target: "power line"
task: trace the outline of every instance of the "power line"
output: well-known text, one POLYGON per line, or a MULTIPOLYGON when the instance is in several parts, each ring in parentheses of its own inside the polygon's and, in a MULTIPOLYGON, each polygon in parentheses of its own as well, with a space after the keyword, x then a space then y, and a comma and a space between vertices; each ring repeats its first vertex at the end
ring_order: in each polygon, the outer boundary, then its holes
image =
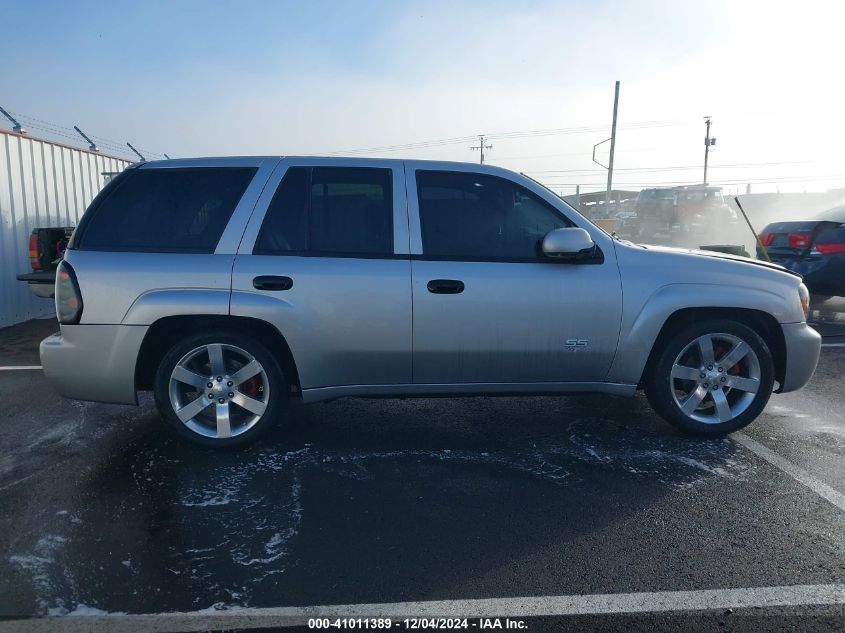
MULTIPOLYGON (((818 163, 819 161, 804 160, 806 161, 761 162, 763 163, 743 163, 716 165, 710 165, 708 169, 739 168, 748 168, 765 166, 807 164, 818 163)), ((615 171, 638 172, 652 172, 684 170, 701 170, 701 165, 682 165, 675 166, 624 168, 616 168, 615 171)), ((605 170, 591 169, 568 169, 566 170, 545 170, 529 171, 525 173, 538 174, 591 173, 604 173, 605 170)))
MULTIPOLYGON (((582 151, 580 152, 569 152, 549 154, 514 156, 497 156, 497 161, 510 160, 518 160, 542 158, 557 158, 567 156, 591 156, 591 151, 582 151)), ((648 151, 660 151, 664 150, 677 149, 675 145, 669 146, 670 145, 663 146, 640 148, 630 148, 616 149, 617 153, 641 152, 648 151)))
MULTIPOLYGON (((463 144, 477 139, 479 135, 472 135, 392 145, 342 150, 320 153, 327 156, 382 152, 387 152, 438 147, 448 145, 463 144)), ((484 134, 485 139, 506 139, 531 138, 540 136, 563 135, 599 132, 609 129, 612 125, 597 125, 566 128, 555 128, 540 130, 514 131, 484 134)), ((674 126, 689 121, 684 119, 666 120, 635 122, 618 126, 618 128, 627 130, 674 126)))
MULTIPOLYGON (((839 173, 830 175, 810 176, 793 176, 773 178, 728 179, 713 181, 713 184, 720 185, 743 184, 768 184, 814 182, 845 182, 845 176, 839 173)), ((700 179, 693 181, 656 181, 652 182, 636 181, 617 182, 616 185, 648 187, 647 188, 693 185, 701 185, 700 179)), ((578 183, 570 182, 566 183, 561 182, 541 181, 549 187, 603 186, 607 183, 599 182, 578 183)))
MULTIPOLYGON (((14 114, 21 119, 27 122, 28 127, 42 131, 74 142, 78 141, 78 136, 72 132, 72 128, 68 128, 59 124, 21 113, 15 112, 14 114)), ((91 134, 90 137, 97 141, 98 146, 115 153, 126 155, 125 145, 117 141, 91 134)), ((147 155, 158 157, 163 157, 163 154, 140 148, 147 155)))

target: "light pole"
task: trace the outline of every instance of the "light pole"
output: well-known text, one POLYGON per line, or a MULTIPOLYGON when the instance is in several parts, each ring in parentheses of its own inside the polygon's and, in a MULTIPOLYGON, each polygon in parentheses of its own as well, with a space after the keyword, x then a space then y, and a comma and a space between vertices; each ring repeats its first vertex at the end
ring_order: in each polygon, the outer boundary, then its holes
POLYGON ((708 162, 710 147, 716 145, 716 138, 710 138, 711 116, 705 116, 706 131, 705 144, 703 184, 706 186, 708 183, 707 171, 708 173, 708 162))

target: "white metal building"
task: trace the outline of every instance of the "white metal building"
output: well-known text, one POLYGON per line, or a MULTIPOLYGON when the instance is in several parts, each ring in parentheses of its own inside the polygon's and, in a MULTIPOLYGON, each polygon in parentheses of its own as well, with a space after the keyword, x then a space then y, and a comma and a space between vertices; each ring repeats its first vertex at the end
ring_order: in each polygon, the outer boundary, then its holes
POLYGON ((31 272, 28 254, 28 239, 33 228, 75 226, 85 209, 107 181, 103 174, 122 171, 131 161, 0 129, 0 328, 30 319, 47 316, 54 311, 53 300, 36 298, 27 284, 16 280, 16 274, 31 272))

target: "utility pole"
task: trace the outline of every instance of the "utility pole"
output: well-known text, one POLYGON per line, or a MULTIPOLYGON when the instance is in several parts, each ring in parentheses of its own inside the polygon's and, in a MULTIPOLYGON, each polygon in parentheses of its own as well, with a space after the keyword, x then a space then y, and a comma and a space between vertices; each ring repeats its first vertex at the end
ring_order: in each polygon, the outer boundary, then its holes
POLYGON ((613 171, 615 148, 617 122, 618 106, 620 86, 620 81, 615 81, 615 91, 613 112, 611 136, 610 141, 610 150, 608 168, 607 186, 605 200, 605 212, 609 214, 609 204, 612 188, 613 171))
POLYGON ((485 139, 483 135, 479 135, 479 146, 473 146, 469 149, 474 150, 480 150, 480 164, 484 164, 484 153, 486 148, 488 150, 493 148, 493 146, 485 143, 485 139))
POLYGON ((579 213, 581 212, 580 207, 580 185, 576 185, 575 198, 575 208, 579 213))
POLYGON ((708 183, 707 171, 708 173, 708 162, 710 147, 716 145, 716 138, 710 138, 711 116, 705 116, 706 131, 705 144, 703 183, 706 187, 708 183))

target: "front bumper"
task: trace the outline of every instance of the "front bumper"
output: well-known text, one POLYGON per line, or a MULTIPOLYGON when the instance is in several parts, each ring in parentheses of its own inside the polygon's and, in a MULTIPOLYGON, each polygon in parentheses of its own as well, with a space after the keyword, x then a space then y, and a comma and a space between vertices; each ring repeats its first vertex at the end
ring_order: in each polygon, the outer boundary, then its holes
POLYGON ((786 392, 798 390, 805 386, 814 373, 820 353, 822 338, 818 332, 805 323, 781 324, 786 348, 786 360, 784 382, 779 392, 786 392))
POLYGON ((62 396, 73 399, 125 404, 137 404, 135 385, 135 369, 139 351, 148 327, 144 326, 110 325, 63 325, 60 332, 42 340, 40 347, 41 361, 46 377, 62 396))

